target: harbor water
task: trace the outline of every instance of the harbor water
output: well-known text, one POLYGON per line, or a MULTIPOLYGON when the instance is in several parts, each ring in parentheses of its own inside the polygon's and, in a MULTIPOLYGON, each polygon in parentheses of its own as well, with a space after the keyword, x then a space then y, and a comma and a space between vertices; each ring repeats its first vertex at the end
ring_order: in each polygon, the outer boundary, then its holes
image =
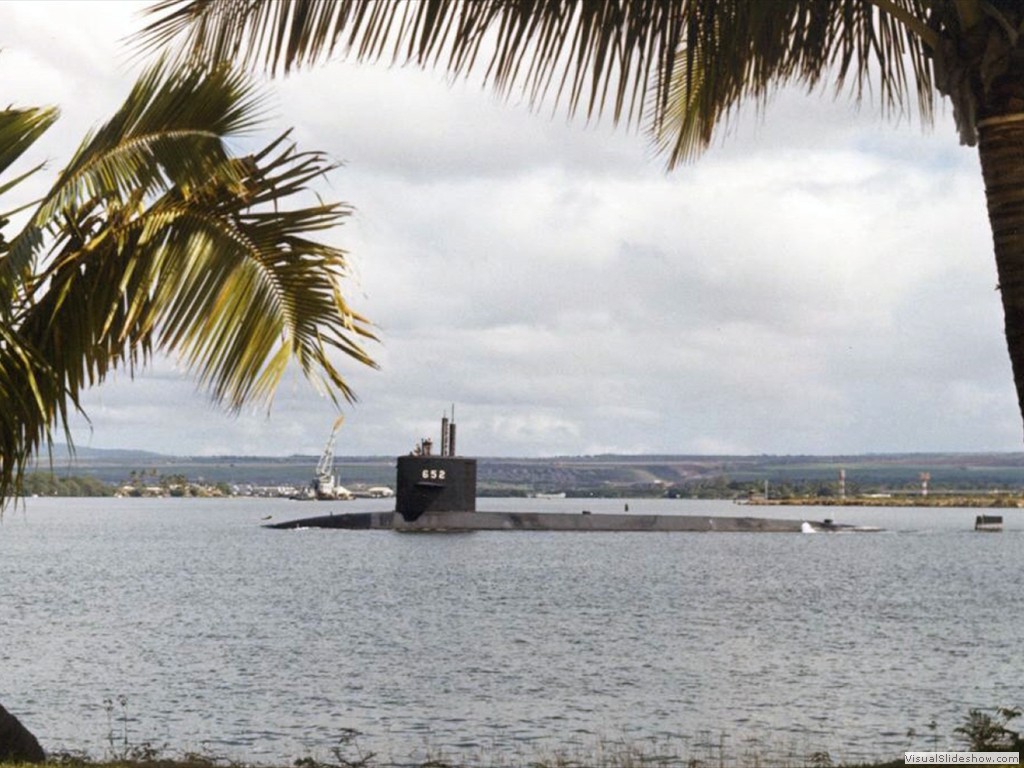
MULTIPOLYGON (((138 745, 281 765, 305 756, 323 759, 354 745, 401 764, 431 755, 527 757, 618 741, 659 745, 725 764, 741 764, 745 755, 828 753, 834 761, 900 757, 903 749, 959 748, 952 732, 971 708, 1024 705, 1024 511, 1006 510, 1003 533, 974 533, 974 509, 744 508, 725 502, 630 500, 630 513, 835 517, 840 522, 884 527, 873 534, 543 533, 399 534, 387 531, 266 530, 261 523, 328 512, 328 505, 281 500, 32 499, 0 520, 0 703, 21 718, 49 751, 85 752, 96 758, 138 745)), ((622 512, 623 500, 479 500, 481 510, 622 512)), ((340 512, 391 509, 387 500, 331 504, 340 512)))

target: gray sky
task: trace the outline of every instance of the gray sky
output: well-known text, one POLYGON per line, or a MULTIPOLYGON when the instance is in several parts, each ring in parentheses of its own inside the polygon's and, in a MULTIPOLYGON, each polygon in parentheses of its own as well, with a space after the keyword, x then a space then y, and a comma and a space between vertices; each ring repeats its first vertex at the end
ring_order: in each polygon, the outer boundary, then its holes
MULTIPOLYGON (((323 194, 355 205, 355 216, 327 238, 350 252, 354 277, 346 288, 353 304, 377 324, 382 343, 370 349, 383 368, 377 372, 344 363, 360 400, 347 413, 336 450, 343 455, 406 453, 421 436, 435 436, 440 416, 455 403, 462 453, 495 456, 619 453, 815 453, 1020 450, 1022 430, 1012 385, 977 154, 960 146, 948 114, 926 133, 915 120, 883 121, 871 103, 855 110, 846 98, 783 92, 762 117, 747 115, 696 164, 668 173, 644 136, 498 101, 476 81, 448 83, 442 73, 336 63, 268 83, 272 111, 263 138, 293 126, 300 148, 323 150, 346 164, 324 184, 323 194)), ((59 169, 87 130, 110 116, 135 80, 122 40, 139 26, 133 2, 2 2, 0 8, 0 70, 7 104, 61 106, 63 117, 32 156, 59 169)), ((75 428, 78 445, 145 449, 182 455, 319 453, 336 412, 297 375, 282 385, 269 418, 263 409, 232 417, 214 409, 172 360, 160 360, 133 382, 123 375, 90 392, 84 403, 92 423, 75 428)))

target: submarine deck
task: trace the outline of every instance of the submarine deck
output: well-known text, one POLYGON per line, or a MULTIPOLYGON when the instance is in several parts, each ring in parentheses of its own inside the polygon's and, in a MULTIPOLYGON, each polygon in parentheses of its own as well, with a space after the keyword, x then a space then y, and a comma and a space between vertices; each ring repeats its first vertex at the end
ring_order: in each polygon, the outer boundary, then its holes
POLYGON ((867 529, 833 523, 786 519, 746 517, 690 515, 606 514, 463 511, 424 512, 415 521, 407 521, 399 514, 392 512, 342 513, 265 525, 271 529, 332 528, 356 530, 392 530, 400 532, 454 532, 512 530, 531 531, 602 532, 747 532, 782 533, 854 531, 867 529))

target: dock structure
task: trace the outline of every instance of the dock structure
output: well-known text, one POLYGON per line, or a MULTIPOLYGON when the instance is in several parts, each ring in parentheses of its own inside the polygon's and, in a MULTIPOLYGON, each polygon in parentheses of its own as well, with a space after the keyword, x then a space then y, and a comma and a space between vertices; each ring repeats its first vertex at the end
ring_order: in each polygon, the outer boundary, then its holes
POLYGON ((614 514, 588 512, 564 513, 478 511, 476 507, 476 459, 455 456, 455 422, 445 417, 442 423, 441 454, 433 454, 433 441, 424 438, 411 454, 397 459, 395 512, 375 512, 332 514, 266 525, 273 529, 316 528, 337 528, 357 530, 391 530, 399 532, 547 531, 584 532, 743 532, 776 533, 831 532, 869 530, 827 520, 819 522, 791 519, 695 515, 614 514))

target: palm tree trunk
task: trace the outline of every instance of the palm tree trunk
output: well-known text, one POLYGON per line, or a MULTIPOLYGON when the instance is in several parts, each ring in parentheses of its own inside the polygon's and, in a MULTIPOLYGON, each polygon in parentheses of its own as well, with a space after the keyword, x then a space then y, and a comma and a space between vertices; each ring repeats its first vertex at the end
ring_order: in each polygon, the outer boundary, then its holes
POLYGON ((986 118, 978 122, 979 140, 978 148, 986 190, 987 204, 992 231, 999 284, 1004 311, 1006 337, 1021 414, 1024 420, 1024 114, 1019 113, 986 118))

